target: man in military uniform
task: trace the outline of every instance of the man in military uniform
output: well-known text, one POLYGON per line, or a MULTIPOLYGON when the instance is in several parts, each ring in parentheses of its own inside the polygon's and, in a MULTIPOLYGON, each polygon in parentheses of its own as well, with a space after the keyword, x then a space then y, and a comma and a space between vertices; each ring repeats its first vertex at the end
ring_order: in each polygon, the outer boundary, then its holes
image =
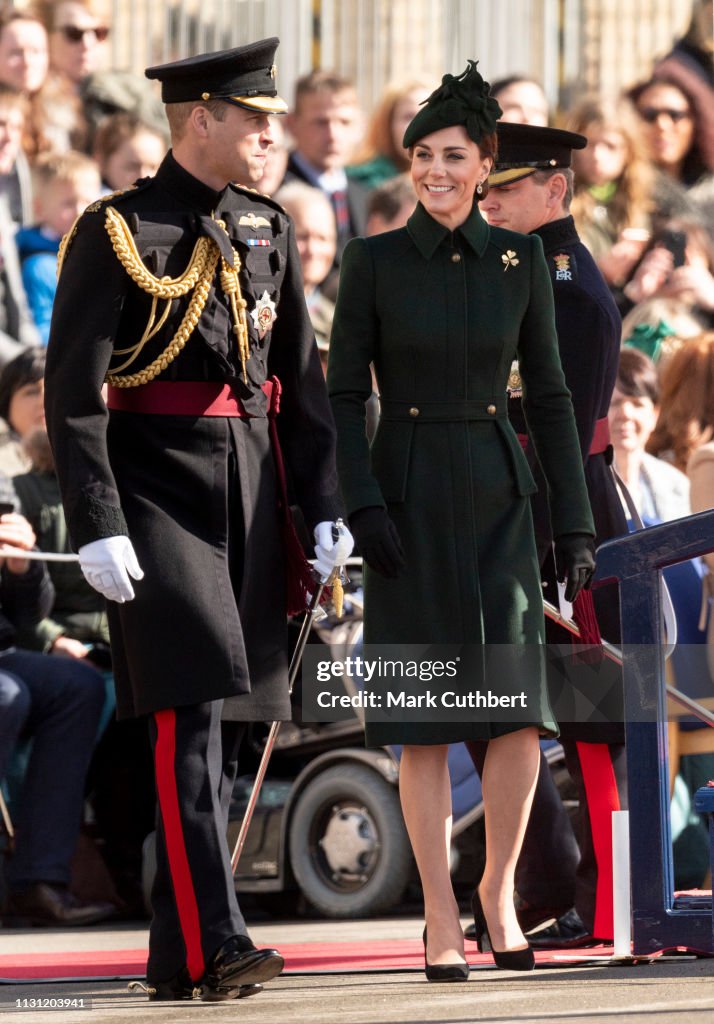
MULTIPOLYGON (((621 330, 620 314, 591 255, 580 241, 569 208, 573 190, 572 150, 586 146, 585 136, 555 129, 500 122, 498 160, 489 181, 489 193, 481 206, 490 224, 540 236, 551 272, 560 356, 567 384, 571 392, 598 543, 628 531, 610 467, 612 456, 606 417, 617 373, 621 330)), ((607 724, 561 721, 561 738, 571 776, 577 785, 580 801, 578 845, 543 756, 535 799, 516 878, 518 893, 524 902, 519 915, 524 930, 555 916, 556 923, 528 937, 533 946, 551 948, 587 945, 597 939, 612 940, 611 812, 624 806, 627 788, 623 722, 607 724)), ((532 505, 546 601, 558 605, 545 485, 532 458, 539 485, 532 505)), ((614 643, 619 640, 619 607, 612 587, 594 593, 595 610, 602 634, 614 643)), ((509 388, 509 416, 525 449, 529 449, 526 423, 522 413, 518 369, 514 365, 509 388)), ((603 691, 619 692, 619 672, 609 662, 598 668, 603 691)), ((546 635, 550 645, 569 644, 569 633, 548 621, 546 635)))
POLYGON ((286 475, 308 526, 315 528, 319 571, 323 578, 350 553, 351 537, 332 528, 339 509, 334 461, 334 433, 320 363, 305 305, 292 223, 276 203, 233 181, 259 179, 271 140, 268 116, 287 109, 276 93, 274 56, 277 38, 148 69, 147 76, 161 81, 173 146, 155 176, 90 206, 65 240, 47 360, 47 419, 70 533, 87 580, 108 599, 119 717, 147 716, 154 752, 158 795, 157 862, 147 974, 150 999, 190 999, 200 987, 204 1000, 250 995, 283 968, 278 951, 253 947, 237 903, 226 835, 228 810, 244 723, 291 717, 287 686, 286 507, 279 483, 286 475))

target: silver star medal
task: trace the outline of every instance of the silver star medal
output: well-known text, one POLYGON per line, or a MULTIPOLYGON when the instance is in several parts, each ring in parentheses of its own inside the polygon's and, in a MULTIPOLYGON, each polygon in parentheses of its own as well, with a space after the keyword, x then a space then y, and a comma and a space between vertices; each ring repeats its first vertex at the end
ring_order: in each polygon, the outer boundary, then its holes
POLYGON ((257 301, 255 307, 250 314, 261 341, 271 328, 277 316, 275 304, 266 289, 257 301))

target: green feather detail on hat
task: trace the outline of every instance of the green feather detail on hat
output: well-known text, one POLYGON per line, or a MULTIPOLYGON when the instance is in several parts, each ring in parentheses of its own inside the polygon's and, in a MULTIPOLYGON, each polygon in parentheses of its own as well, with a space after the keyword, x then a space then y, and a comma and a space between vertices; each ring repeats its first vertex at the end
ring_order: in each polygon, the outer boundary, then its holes
POLYGON ((477 62, 469 59, 467 69, 459 76, 444 74, 440 87, 431 94, 407 127, 403 140, 403 147, 409 148, 426 135, 452 125, 463 125, 472 141, 478 143, 482 137, 496 131, 496 124, 502 112, 496 100, 489 95, 490 87, 477 70, 477 62))

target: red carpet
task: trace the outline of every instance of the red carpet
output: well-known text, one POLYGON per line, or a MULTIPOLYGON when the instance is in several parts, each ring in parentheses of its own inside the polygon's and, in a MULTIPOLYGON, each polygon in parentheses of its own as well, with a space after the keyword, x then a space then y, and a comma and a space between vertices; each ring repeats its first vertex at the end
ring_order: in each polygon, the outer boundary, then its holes
MULTIPOLYGON (((292 974, 338 973, 423 970, 423 946, 419 940, 280 944, 280 950, 286 960, 285 973, 292 974)), ((55 980, 144 978, 147 951, 138 950, 63 952, 0 955, 0 983, 34 982, 55 980)), ((537 966, 564 966, 559 954, 554 952, 536 952, 537 966)), ((470 964, 476 967, 493 967, 493 961, 489 954, 477 954, 472 947, 467 950, 470 964)), ((574 950, 574 954, 600 959, 610 956, 613 949, 603 946, 587 950, 574 950)))

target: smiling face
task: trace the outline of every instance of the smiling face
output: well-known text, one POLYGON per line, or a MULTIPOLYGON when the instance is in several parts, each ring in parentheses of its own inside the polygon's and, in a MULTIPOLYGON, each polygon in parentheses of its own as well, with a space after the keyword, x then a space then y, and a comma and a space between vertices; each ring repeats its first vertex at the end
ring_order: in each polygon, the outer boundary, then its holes
POLYGON ((431 133, 415 144, 412 155, 411 174, 417 197, 430 215, 440 223, 452 230, 464 222, 471 213, 477 186, 487 178, 492 165, 491 159, 482 155, 478 145, 471 140, 463 126, 455 125, 431 133))
POLYGON ((48 42, 46 30, 38 21, 18 19, 9 23, 0 35, 0 79, 19 91, 31 94, 36 92, 44 82, 48 68, 48 42))
POLYGON ((612 443, 616 453, 619 451, 627 454, 644 452, 646 443, 656 424, 659 409, 650 398, 644 395, 636 396, 625 395, 616 385, 613 392, 608 414, 608 419, 612 443))

